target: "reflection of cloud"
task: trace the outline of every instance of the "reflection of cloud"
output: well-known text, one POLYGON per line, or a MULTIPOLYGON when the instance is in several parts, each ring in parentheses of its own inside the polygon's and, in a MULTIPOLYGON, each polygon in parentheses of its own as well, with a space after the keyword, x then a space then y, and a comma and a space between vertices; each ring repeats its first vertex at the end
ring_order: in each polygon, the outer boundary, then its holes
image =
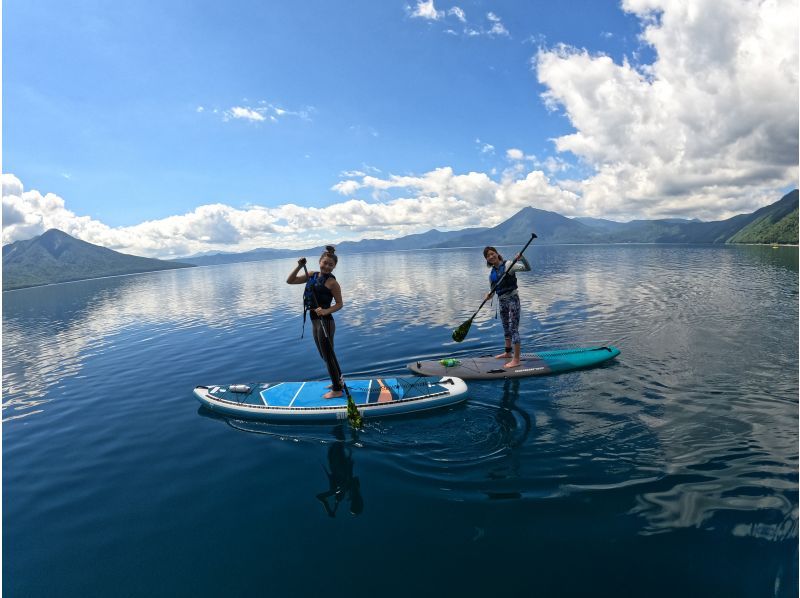
MULTIPOLYGON (((107 333, 106 324, 103 319, 85 318, 64 322, 57 318, 51 320, 42 318, 38 313, 32 321, 24 318, 17 318, 13 315, 25 300, 21 292, 4 294, 3 323, 3 366, 2 383, 4 398, 2 406, 4 421, 31 414, 31 409, 52 400, 42 398, 50 387, 56 385, 64 379, 80 372, 82 365, 81 355, 90 350, 102 350, 103 340, 107 333)), ((113 326, 120 324, 115 317, 109 323, 113 326)))
MULTIPOLYGON (((637 497, 637 504, 632 512, 647 517, 649 527, 641 534, 648 535, 684 528, 703 528, 709 526, 709 521, 721 512, 732 511, 757 513, 767 511, 774 511, 783 515, 777 523, 737 523, 732 530, 734 536, 749 536, 775 541, 787 540, 796 537, 797 529, 792 515, 793 507, 791 500, 777 493, 756 496, 750 495, 740 479, 727 474, 708 476, 693 482, 676 484, 667 490, 647 492, 637 497)), ((757 465, 748 463, 742 471, 759 471, 757 465)), ((686 471, 687 475, 692 475, 692 471, 686 471)))
MULTIPOLYGON (((595 338, 610 341, 622 339, 621 374, 607 377, 608 387, 570 389, 570 396, 592 396, 592 405, 573 404, 561 412, 577 444, 601 436, 604 449, 595 453, 596 467, 651 474, 648 478, 624 480, 637 493, 631 512, 647 520, 643 534, 655 534, 689 528, 728 530, 730 534, 779 541, 796 540, 797 522, 792 497, 796 495, 796 392, 796 352, 753 362, 753 347, 743 348, 741 341, 764 327, 772 298, 759 305, 752 288, 742 290, 742 272, 765 267, 759 254, 747 248, 703 248, 587 246, 541 252, 547 276, 536 276, 536 259, 530 291, 530 314, 542 318, 560 339, 595 338), (714 263, 715 278, 711 284, 708 279, 709 263, 714 263), (577 270, 575 263, 591 265, 577 270), (561 259, 571 255, 571 265, 561 259)), ((796 286, 796 265, 794 272, 771 272, 768 287, 796 286)), ((770 315, 768 327, 780 326, 780 318, 796 327, 796 305, 792 314, 770 315)), ((764 339, 757 339, 754 346, 763 348, 764 339)))
MULTIPOLYGON (((182 330, 215 331, 228 335, 256 320, 263 329, 264 338, 299 337, 302 319, 302 285, 287 285, 284 278, 296 263, 293 258, 261 262, 189 269, 126 277, 119 277, 10 292, 4 295, 3 328, 3 360, 4 418, 31 412, 38 402, 66 379, 80 375, 91 356, 114 350, 127 336, 142 330, 167 330, 170 336, 182 330)), ((336 316, 341 326, 386 343, 388 331, 394 334, 409 326, 434 328, 430 341, 440 348, 449 339, 449 331, 468 317, 482 300, 489 282, 479 248, 472 251, 451 250, 342 255, 336 273, 343 289, 345 308, 336 316)), ((475 336, 479 327, 493 316, 487 308, 476 321, 475 336)), ((297 342, 294 350, 307 351, 306 340, 297 342)), ((308 256, 313 265, 317 256, 308 256)))
POLYGON ((291 262, 280 261, 280 272, 272 276, 252 278, 246 276, 238 277, 239 265, 223 268, 194 268, 191 277, 174 277, 168 272, 126 277, 118 277, 4 293, 3 320, 3 420, 30 413, 31 408, 39 405, 50 388, 81 372, 88 354, 97 354, 109 349, 110 339, 133 327, 144 325, 154 328, 165 324, 172 330, 196 327, 228 330, 240 325, 242 321, 265 313, 265 297, 269 297, 270 308, 292 314, 301 314, 300 300, 295 295, 299 287, 290 288, 284 281, 291 262))
MULTIPOLYGON (((735 512, 737 516, 729 531, 733 536, 760 538, 775 542, 797 540, 797 508, 792 499, 797 493, 797 473, 793 461, 796 456, 796 433, 783 439, 780 431, 796 429, 796 410, 777 409, 773 404, 736 400, 737 393, 727 389, 728 401, 707 405, 677 400, 677 396, 665 397, 664 418, 674 425, 653 428, 664 451, 663 465, 666 475, 650 488, 645 487, 638 496, 631 512, 646 519, 647 525, 642 534, 656 534, 686 528, 706 529, 716 527, 715 518, 731 521, 729 514, 735 512), (770 421, 769 428, 756 422, 770 421)), ((701 400, 705 403, 711 397, 703 396, 701 400)))
MULTIPOLYGON (((489 272, 482 257, 482 247, 472 249, 407 251, 352 255, 342 260, 341 272, 336 271, 346 295, 348 324, 355 326, 423 326, 454 328, 470 316, 482 301, 489 289, 489 272), (374 272, 378 274, 364 277, 363 272, 374 272), (421 301, 425 309, 418 309, 421 301), (411 313, 412 317, 399 317, 411 313)), ((532 266, 532 272, 519 274, 518 280, 523 311, 523 325, 529 324, 532 318, 557 322, 561 327, 562 338, 571 338, 575 342, 583 340, 602 341, 602 330, 591 330, 586 319, 603 320, 597 316, 613 316, 621 306, 630 303, 631 288, 614 273, 620 262, 608 262, 605 255, 610 247, 574 247, 588 263, 597 263, 595 267, 577 272, 559 259, 560 251, 555 248, 529 249, 527 254, 532 266), (591 314, 585 314, 587 305, 591 305, 591 314)), ((496 325, 494 304, 487 303, 475 320, 476 326, 496 325)), ((515 248, 499 248, 505 257, 511 257, 515 248)))

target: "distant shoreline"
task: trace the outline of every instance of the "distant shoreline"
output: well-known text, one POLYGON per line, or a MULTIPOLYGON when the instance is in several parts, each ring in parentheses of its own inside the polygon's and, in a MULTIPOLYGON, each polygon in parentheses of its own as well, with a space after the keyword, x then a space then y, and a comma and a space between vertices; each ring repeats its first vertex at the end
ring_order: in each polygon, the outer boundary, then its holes
MULTIPOLYGON (((751 247, 800 248, 800 244, 754 243, 669 243, 624 242, 620 243, 541 243, 549 247, 556 247, 560 246, 571 247, 628 246, 640 245, 655 246, 691 246, 714 247, 751 247)), ((170 272, 189 269, 184 267, 101 276, 93 276, 65 281, 53 282, 21 286, 8 289, 3 289, 3 293, 60 285, 96 280, 170 272)), ((480 250, 484 246, 465 246, 461 247, 450 247, 361 251, 345 255, 349 256, 420 251, 459 250, 470 249, 480 250)), ((246 264, 285 259, 293 259, 297 255, 288 255, 284 257, 268 257, 257 260, 246 260, 212 264, 186 264, 194 268, 205 268, 246 264)), ((518 245, 497 245, 496 247, 513 248, 518 245)), ((296 254, 303 253, 305 250, 287 250, 296 254)))
MULTIPOLYGON (((140 272, 135 272, 119 274, 98 276, 94 276, 63 281, 34 284, 16 287, 8 289, 3 289, 2 293, 52 286, 70 284, 92 280, 98 280, 123 277, 162 273, 189 269, 182 267, 170 268, 155 270, 151 270, 140 272)), ((200 266, 190 265, 193 267, 202 267, 200 266)))

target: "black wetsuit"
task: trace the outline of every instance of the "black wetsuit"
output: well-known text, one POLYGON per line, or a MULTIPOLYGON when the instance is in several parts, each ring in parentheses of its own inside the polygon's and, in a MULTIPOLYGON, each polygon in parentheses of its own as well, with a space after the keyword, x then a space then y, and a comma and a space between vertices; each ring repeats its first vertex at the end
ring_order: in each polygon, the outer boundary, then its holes
POLYGON ((330 314, 320 317, 313 311, 318 307, 325 309, 329 308, 333 300, 333 294, 325 285, 328 279, 336 280, 333 274, 325 275, 316 271, 307 281, 304 296, 305 305, 311 317, 314 340, 320 354, 326 365, 332 384, 332 391, 342 391, 341 374, 338 370, 333 352, 335 329, 335 322, 330 314))

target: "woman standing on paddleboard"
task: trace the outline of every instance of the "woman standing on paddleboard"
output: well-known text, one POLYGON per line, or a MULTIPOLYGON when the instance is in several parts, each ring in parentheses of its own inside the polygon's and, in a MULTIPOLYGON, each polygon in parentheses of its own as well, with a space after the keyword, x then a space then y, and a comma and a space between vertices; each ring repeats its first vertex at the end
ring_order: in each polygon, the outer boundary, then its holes
POLYGON ((310 314, 314 340, 321 356, 325 363, 332 382, 331 390, 322 397, 330 399, 343 396, 343 389, 341 377, 333 351, 333 343, 335 331, 335 323, 331 314, 341 309, 343 305, 340 285, 332 273, 338 262, 334 247, 328 245, 319 260, 319 272, 298 273, 305 267, 306 257, 300 258, 297 265, 287 278, 287 284, 306 284, 304 295, 304 310, 310 314))
POLYGON ((521 343, 519 334, 520 302, 517 287, 516 272, 530 271, 531 267, 525 257, 519 253, 516 257, 517 261, 513 266, 511 261, 505 261, 495 247, 488 246, 482 251, 488 265, 491 269, 490 276, 491 292, 487 295, 487 299, 494 293, 498 295, 500 313, 505 337, 505 348, 504 352, 496 356, 498 359, 511 358, 509 362, 504 364, 504 368, 513 368, 520 365, 521 343), (507 270, 507 276, 503 276, 507 270))

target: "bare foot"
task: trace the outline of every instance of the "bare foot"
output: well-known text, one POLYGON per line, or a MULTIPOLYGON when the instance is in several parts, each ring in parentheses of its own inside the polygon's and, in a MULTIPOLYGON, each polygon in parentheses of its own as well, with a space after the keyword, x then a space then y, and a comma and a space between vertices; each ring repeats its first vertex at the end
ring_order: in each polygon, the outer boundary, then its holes
POLYGON ((341 391, 330 391, 325 394, 324 394, 322 398, 324 399, 328 399, 339 398, 343 396, 343 392, 341 391))
POLYGON ((507 368, 513 368, 517 367, 521 365, 521 362, 518 360, 513 360, 503 365, 505 366, 502 367, 507 368))
POLYGON ((512 358, 513 355, 509 352, 505 352, 501 354, 495 356, 496 359, 499 359, 512 358))

